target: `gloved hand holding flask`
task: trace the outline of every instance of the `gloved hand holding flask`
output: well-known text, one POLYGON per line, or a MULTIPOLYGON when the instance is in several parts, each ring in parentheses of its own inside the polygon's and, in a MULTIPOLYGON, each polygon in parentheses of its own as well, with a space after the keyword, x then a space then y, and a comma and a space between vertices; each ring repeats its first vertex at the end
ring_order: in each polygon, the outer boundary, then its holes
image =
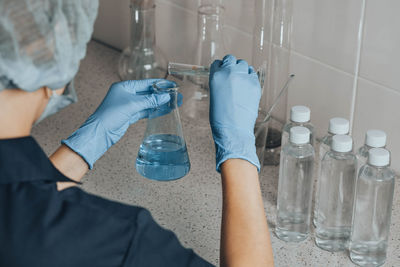
POLYGON ((147 118, 154 109, 169 102, 170 98, 169 94, 152 94, 152 85, 161 79, 137 80, 139 81, 130 80, 119 82, 112 84, 105 98, 95 112, 88 118, 84 124, 69 137, 61 142, 81 156, 87 163, 91 170, 95 162, 114 144, 124 135, 130 125, 143 118, 147 118))

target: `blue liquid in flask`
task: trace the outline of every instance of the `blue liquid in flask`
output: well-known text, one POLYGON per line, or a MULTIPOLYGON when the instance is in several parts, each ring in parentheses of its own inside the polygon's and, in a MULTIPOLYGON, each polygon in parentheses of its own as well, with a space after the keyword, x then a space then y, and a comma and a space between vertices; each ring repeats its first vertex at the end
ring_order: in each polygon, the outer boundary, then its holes
POLYGON ((161 181, 168 181, 178 179, 186 175, 190 169, 190 163, 185 141, 180 137, 176 135, 166 134, 154 134, 156 135, 151 135, 144 139, 140 147, 136 161, 136 169, 141 175, 150 179, 161 181))

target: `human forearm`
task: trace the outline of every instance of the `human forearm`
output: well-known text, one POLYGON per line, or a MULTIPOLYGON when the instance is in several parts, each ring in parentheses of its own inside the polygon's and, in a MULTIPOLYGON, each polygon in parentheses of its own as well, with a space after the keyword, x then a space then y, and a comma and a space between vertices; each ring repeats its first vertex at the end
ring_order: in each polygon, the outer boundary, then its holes
MULTIPOLYGON (((49 157, 54 166, 62 173, 66 176, 75 181, 79 182, 89 169, 87 164, 83 158, 66 146, 62 145, 49 157)), ((57 185, 58 190, 62 190, 71 186, 75 185, 74 183, 66 182, 58 182, 57 185)))
POLYGON ((262 200, 260 187, 258 177, 257 168, 247 161, 239 159, 229 159, 222 164, 221 169, 223 192, 223 208, 221 238, 221 266, 273 266, 273 257, 268 228, 262 200))

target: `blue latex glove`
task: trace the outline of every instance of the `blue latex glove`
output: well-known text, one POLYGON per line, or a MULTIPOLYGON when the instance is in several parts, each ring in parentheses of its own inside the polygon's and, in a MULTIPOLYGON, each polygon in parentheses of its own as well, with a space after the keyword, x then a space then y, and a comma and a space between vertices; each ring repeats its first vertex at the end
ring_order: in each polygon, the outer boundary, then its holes
MULTIPOLYGON (((159 94, 153 93, 152 84, 160 79, 135 80, 131 80, 119 82, 112 84, 105 98, 97 109, 86 121, 81 127, 65 140, 61 142, 66 145, 82 157, 88 164, 91 170, 95 162, 114 144, 124 135, 130 125, 141 119, 146 118, 157 108, 161 107, 162 113, 158 113, 159 116, 169 112, 167 107, 171 96, 167 93, 159 94)), ((177 101, 181 103, 181 94, 177 101)))
POLYGON ((244 60, 237 60, 233 55, 227 55, 221 60, 214 61, 210 68, 210 123, 215 144, 216 150, 216 167, 218 172, 220 172, 220 165, 225 161, 232 158, 237 158, 246 160, 255 165, 259 171, 260 165, 256 152, 254 130, 255 123, 258 113, 258 108, 261 95, 261 90, 257 74, 251 66, 244 60))

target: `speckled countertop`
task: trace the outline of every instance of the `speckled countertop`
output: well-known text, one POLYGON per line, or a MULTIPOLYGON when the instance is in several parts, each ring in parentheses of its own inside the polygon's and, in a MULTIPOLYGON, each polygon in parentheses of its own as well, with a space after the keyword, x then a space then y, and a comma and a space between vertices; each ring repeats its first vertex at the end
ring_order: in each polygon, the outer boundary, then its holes
MULTIPOLYGON (((141 121, 130 127, 125 136, 101 158, 84 178, 82 187, 89 192, 114 200, 144 207, 150 210, 157 222, 163 226, 174 231, 185 246, 190 247, 207 260, 218 265, 221 209, 222 204, 220 179, 215 169, 213 142, 207 122, 187 119, 185 115, 190 112, 182 106, 181 111, 183 127, 191 162, 191 172, 181 180, 169 182, 155 182, 142 177, 135 171, 135 161, 138 149, 143 137, 146 121, 141 121)), ((93 112, 105 95, 111 83, 119 80, 117 73, 118 52, 95 42, 90 42, 86 56, 75 79, 75 84, 79 99, 78 103, 71 105, 57 114, 47 119, 34 128, 33 135, 49 155, 59 146, 60 139, 67 137, 93 112)), ((291 244, 278 240, 271 231, 276 266, 354 266, 349 259, 347 253, 332 253, 324 251, 315 246, 312 237, 303 242, 291 244)), ((275 221, 278 168, 274 167, 266 167, 261 174, 261 181, 266 213, 272 231, 275 221)), ((385 266, 400 266, 400 185, 397 183, 387 261, 385 266)))

